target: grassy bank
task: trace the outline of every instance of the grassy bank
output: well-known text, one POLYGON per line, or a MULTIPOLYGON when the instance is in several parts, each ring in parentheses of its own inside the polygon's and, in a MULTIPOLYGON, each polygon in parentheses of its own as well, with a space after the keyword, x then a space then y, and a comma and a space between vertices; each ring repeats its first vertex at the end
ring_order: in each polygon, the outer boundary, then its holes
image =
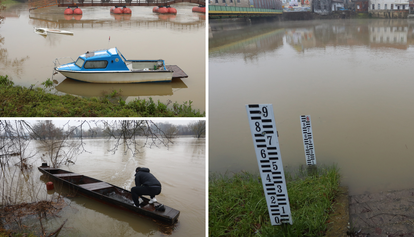
POLYGON ((101 98, 82 98, 70 95, 59 96, 47 92, 47 88, 52 87, 53 83, 49 79, 43 84, 46 88, 38 88, 32 87, 28 88, 14 85, 12 81, 6 76, 0 76, 0 116, 5 117, 204 117, 205 113, 198 110, 192 109, 192 101, 185 102, 182 104, 175 103, 165 104, 159 101, 155 102, 150 98, 149 100, 141 99, 137 99, 127 103, 119 97, 116 91, 112 92, 111 94, 101 98))
POLYGON ((292 215, 293 225, 277 226, 272 226, 270 220, 264 195, 263 188, 259 175, 252 174, 245 172, 237 173, 232 176, 224 175, 212 175, 209 182, 209 236, 299 236, 324 236, 326 232, 329 215, 331 213, 334 200, 339 189, 339 174, 338 169, 334 167, 328 168, 319 168, 316 175, 310 176, 306 175, 306 172, 299 172, 295 175, 286 174, 288 193, 292 215))
POLYGON ((22 3, 14 0, 2 0, 1 3, 1 5, 5 5, 3 6, 9 7, 15 5, 20 4, 22 3))

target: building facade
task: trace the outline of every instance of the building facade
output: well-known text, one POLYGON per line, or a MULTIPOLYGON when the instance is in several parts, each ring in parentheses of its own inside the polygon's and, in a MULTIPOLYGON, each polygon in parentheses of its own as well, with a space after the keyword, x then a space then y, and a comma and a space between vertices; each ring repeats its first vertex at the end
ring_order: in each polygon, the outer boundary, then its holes
POLYGON ((392 10, 390 11, 399 10, 408 10, 409 8, 409 1, 407 0, 370 0, 369 9, 369 11, 382 11, 386 10, 387 11, 392 10))

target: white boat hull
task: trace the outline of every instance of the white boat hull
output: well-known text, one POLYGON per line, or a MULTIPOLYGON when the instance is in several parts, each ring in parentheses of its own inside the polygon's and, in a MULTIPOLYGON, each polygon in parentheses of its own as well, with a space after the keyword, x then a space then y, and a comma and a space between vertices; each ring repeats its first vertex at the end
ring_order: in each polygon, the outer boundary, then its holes
POLYGON ((57 29, 41 28, 36 28, 35 26, 34 31, 37 33, 41 35, 47 35, 48 33, 63 34, 69 35, 73 35, 73 32, 68 31, 64 30, 57 29))
POLYGON ((92 83, 134 83, 157 82, 169 82, 172 80, 173 72, 171 71, 159 72, 161 71, 131 71, 119 72, 121 71, 113 72, 79 72, 67 71, 59 70, 60 73, 68 78, 80 81, 92 83))

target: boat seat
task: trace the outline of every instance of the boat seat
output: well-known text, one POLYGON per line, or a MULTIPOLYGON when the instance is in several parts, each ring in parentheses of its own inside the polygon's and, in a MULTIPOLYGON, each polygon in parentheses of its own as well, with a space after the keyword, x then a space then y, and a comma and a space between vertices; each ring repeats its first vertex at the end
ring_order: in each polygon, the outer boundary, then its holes
POLYGON ((74 173, 65 173, 61 174, 55 174, 53 175, 60 178, 71 177, 79 177, 77 176, 81 177, 82 175, 74 173))
POLYGON ((99 190, 113 187, 113 186, 105 182, 94 182, 96 183, 80 184, 79 186, 86 189, 91 191, 95 191, 99 190))

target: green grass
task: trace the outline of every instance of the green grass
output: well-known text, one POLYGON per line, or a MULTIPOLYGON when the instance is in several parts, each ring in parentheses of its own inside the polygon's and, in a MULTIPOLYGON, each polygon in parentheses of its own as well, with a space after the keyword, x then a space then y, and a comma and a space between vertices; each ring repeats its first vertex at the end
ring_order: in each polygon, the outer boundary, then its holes
POLYGON ((324 236, 327 228, 327 223, 334 199, 338 191, 339 185, 339 173, 337 167, 331 167, 327 168, 319 168, 314 176, 308 176, 305 171, 286 175, 288 193, 293 222, 293 225, 276 226, 272 226, 270 220, 264 195, 263 188, 259 175, 249 173, 245 172, 237 173, 231 176, 214 174, 210 177, 209 186, 209 236, 299 236, 324 236))
POLYGON ((148 100, 142 99, 137 99, 127 103, 121 98, 117 97, 118 93, 115 91, 105 97, 99 98, 82 98, 70 95, 59 96, 46 92, 47 88, 53 87, 53 83, 49 79, 41 84, 46 88, 40 88, 32 86, 28 88, 15 85, 7 76, 0 76, 0 116, 5 117, 204 117, 206 112, 201 112, 192 108, 192 101, 186 101, 181 104, 177 102, 171 104, 165 104, 159 101, 155 102, 150 97, 148 100))
POLYGON ((13 0, 2 0, 1 3, 3 5, 7 7, 8 6, 19 4, 20 4, 20 2, 13 0))

